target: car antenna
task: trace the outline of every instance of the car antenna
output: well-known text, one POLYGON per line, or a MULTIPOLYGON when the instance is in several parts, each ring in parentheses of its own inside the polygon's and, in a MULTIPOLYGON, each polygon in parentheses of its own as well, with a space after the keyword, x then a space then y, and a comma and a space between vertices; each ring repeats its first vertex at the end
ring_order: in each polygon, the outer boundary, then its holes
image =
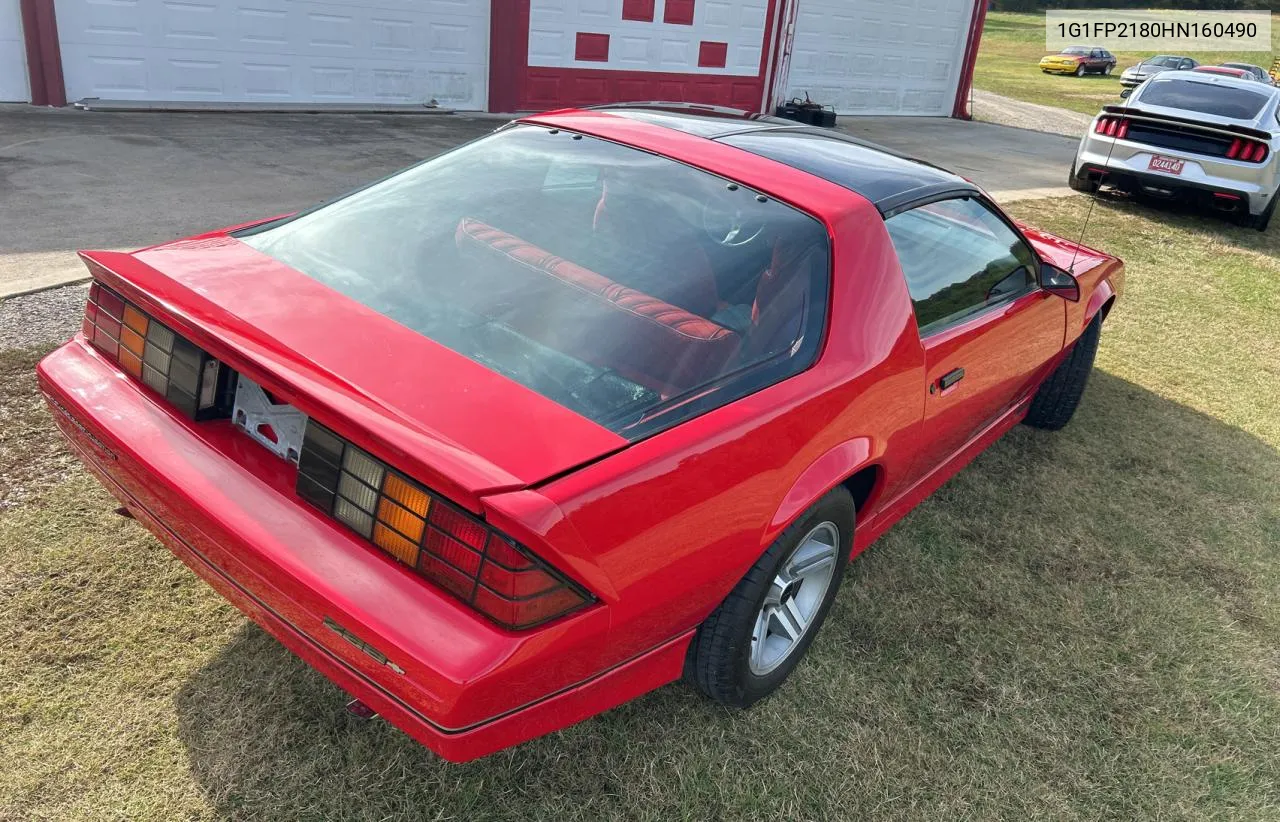
MULTIPOLYGON (((1094 207, 1101 195, 1101 181, 1105 178, 1107 171, 1110 167, 1110 161, 1117 137, 1113 136, 1112 141, 1108 149, 1103 171, 1099 181, 1099 186, 1092 193, 1084 222, 1078 239, 1073 250, 1072 258, 1067 270, 1071 275, 1075 276, 1074 268, 1079 254, 1080 247, 1083 243, 1094 207)), ((1122 98, 1121 108, 1127 112, 1129 105, 1129 98, 1122 98)))

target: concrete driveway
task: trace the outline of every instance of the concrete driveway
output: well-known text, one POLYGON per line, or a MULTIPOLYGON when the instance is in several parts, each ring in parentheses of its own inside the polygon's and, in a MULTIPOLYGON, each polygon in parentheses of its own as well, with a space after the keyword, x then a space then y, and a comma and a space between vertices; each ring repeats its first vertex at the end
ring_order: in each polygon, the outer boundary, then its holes
MULTIPOLYGON (((294 210, 326 199, 492 130, 503 121, 487 117, 410 115, 210 113, 102 113, 0 105, 0 298, 81 279, 86 275, 73 251, 84 248, 133 249, 204 230, 294 210)), ((858 136, 898 148, 975 180, 1002 201, 1061 194, 1076 142, 1067 137, 988 124, 929 118, 844 118, 841 127, 858 136)))

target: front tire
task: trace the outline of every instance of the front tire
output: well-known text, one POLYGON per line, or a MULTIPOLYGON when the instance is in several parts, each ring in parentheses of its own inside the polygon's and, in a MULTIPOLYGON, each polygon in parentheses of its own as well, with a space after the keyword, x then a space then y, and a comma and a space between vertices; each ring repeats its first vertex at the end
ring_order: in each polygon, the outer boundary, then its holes
POLYGON ((1099 342, 1102 319, 1100 312, 1090 323, 1066 357, 1040 387, 1035 394, 1024 422, 1029 426, 1049 430, 1060 430, 1070 421, 1079 405, 1092 370, 1099 342))
POLYGON ((726 706, 745 708, 775 691, 798 665, 821 626, 833 602, 851 553, 855 512, 854 501, 845 487, 837 486, 816 503, 781 534, 697 631, 687 655, 685 677, 704 695, 726 706))
POLYGON ((1087 70, 1085 65, 1082 62, 1077 68, 1075 72, 1075 77, 1083 77, 1087 70))

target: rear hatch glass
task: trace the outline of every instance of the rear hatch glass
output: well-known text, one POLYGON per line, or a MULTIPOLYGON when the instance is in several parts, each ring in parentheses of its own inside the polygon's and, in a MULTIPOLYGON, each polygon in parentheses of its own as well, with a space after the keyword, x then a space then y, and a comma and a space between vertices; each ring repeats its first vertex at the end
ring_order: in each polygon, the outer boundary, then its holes
POLYGON ((581 135, 524 125, 509 128, 294 218, 236 234, 242 241, 421 334, 632 440, 749 393, 805 368, 815 358, 824 320, 829 276, 828 237, 819 221, 745 186, 649 153, 581 135))
POLYGON ((1219 117, 1250 121, 1255 119, 1269 99, 1269 95, 1227 85, 1184 79, 1164 79, 1156 78, 1148 82, 1140 93, 1140 102, 1145 105, 1152 105, 1179 109, 1219 117))

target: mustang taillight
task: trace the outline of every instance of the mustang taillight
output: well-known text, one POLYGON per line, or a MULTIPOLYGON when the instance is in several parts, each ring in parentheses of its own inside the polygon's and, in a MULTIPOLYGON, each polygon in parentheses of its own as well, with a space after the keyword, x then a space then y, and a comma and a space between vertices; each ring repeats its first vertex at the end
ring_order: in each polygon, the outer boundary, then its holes
POLYGON ((91 344, 120 365, 123 370, 161 395, 190 418, 197 420, 228 416, 234 396, 234 383, 231 370, 112 290, 95 281, 91 284, 82 331, 91 344))
POLYGON ((1117 138, 1122 139, 1126 137, 1129 127, 1129 120, 1122 117, 1114 117, 1104 116, 1099 118, 1095 124, 1094 129, 1095 133, 1117 138))
POLYGON ((315 422, 309 419, 299 462, 298 494, 421 575, 501 625, 511 629, 526 629, 576 610, 591 601, 590 596, 517 543, 315 422))
POLYGON ((1248 162, 1261 163, 1269 157, 1269 146, 1264 142, 1241 138, 1234 138, 1226 156, 1230 159, 1235 159, 1248 162))

